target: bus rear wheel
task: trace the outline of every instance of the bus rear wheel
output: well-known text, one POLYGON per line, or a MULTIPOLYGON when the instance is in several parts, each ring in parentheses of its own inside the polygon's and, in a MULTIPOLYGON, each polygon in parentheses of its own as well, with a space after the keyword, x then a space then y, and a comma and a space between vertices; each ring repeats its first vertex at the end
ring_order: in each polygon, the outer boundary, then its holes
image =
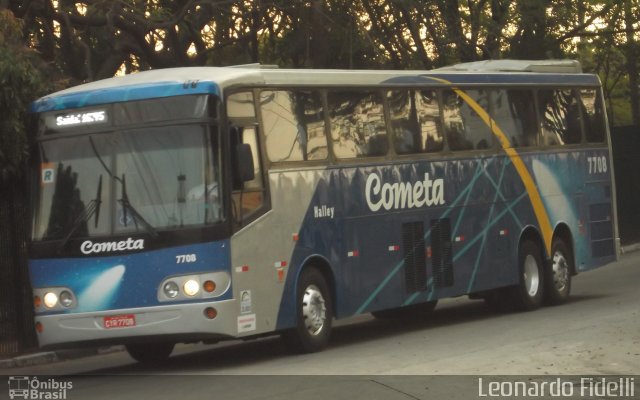
POLYGON ((316 352, 325 348, 328 344, 332 328, 333 312, 332 297, 326 280, 322 273, 316 268, 306 268, 301 274, 297 288, 296 295, 296 326, 283 333, 283 337, 288 346, 295 352, 304 353, 316 352))
POLYGON ((139 343, 127 344, 125 347, 130 356, 137 361, 144 364, 154 364, 163 362, 167 360, 172 352, 174 347, 174 343, 160 342, 153 343, 139 343))
POLYGON ((510 288, 510 298, 513 308, 518 311, 531 311, 540 307, 542 303, 544 290, 544 271, 540 247, 534 241, 526 240, 521 243, 519 250, 519 284, 510 288))
POLYGON ((551 257, 547 265, 545 273, 545 303, 551 305, 557 305, 566 302, 569 297, 571 286, 571 277, 573 265, 573 257, 571 252, 561 238, 555 238, 552 243, 551 257))

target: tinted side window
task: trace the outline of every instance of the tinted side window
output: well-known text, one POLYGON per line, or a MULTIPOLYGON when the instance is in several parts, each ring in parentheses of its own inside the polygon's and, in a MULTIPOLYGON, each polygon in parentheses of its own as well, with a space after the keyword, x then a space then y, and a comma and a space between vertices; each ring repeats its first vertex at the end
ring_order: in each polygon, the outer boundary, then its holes
POLYGON ((326 137, 324 131, 324 113, 321 99, 319 93, 310 91, 263 91, 260 96, 260 100, 263 123, 263 129, 268 157, 272 162, 287 161, 318 160, 326 159, 328 153, 326 137))
POLYGON ((381 156, 387 154, 388 144, 382 102, 379 93, 369 91, 336 91, 328 93, 328 102, 331 124, 331 138, 333 150, 337 158, 344 159, 368 156, 381 156))
MULTIPOLYGON (((465 150, 484 149, 492 147, 492 136, 488 126, 463 98, 450 89, 443 92, 443 104, 444 126, 449 148, 454 151, 465 150)), ((488 90, 465 90, 465 93, 481 106, 484 110, 488 110, 489 96, 488 90)))
POLYGON ((494 90, 492 96, 492 117, 507 137, 512 148, 535 146, 538 144, 538 128, 533 91, 522 89, 511 89, 507 90, 494 90))
POLYGON ((567 89, 561 90, 542 90, 538 91, 538 100, 539 110, 541 114, 543 133, 547 145, 561 145, 576 144, 581 142, 581 131, 578 101, 573 90, 567 89))
POLYGON ((599 92, 594 89, 584 89, 580 91, 581 105, 584 117, 584 121, 585 133, 587 142, 594 143, 601 143, 605 141, 606 124, 605 123, 603 102, 599 92))
POLYGON ((389 103, 395 150, 397 154, 409 154, 442 151, 444 143, 440 121, 437 92, 432 90, 415 91, 394 91, 388 92, 387 97, 389 103))

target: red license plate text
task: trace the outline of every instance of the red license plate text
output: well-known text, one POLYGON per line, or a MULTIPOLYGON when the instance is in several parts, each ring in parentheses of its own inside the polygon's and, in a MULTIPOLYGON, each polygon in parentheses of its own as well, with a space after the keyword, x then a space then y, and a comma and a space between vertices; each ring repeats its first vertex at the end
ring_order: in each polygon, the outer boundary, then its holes
POLYGON ((104 328, 106 329, 117 328, 132 327, 136 325, 135 315, 131 314, 126 315, 108 316, 104 317, 104 328))

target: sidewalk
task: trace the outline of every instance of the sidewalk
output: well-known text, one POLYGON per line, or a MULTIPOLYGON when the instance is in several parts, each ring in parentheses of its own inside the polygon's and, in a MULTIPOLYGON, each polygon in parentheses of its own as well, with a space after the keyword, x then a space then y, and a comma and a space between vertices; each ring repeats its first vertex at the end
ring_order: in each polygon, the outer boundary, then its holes
MULTIPOLYGON (((56 362, 103 354, 106 354, 120 351, 124 351, 124 346, 113 346, 107 347, 63 350, 43 352, 38 352, 30 354, 22 355, 6 359, 0 359, 0 369, 9 369, 56 362)), ((640 242, 621 246, 621 254, 626 254, 640 250, 640 242)))
POLYGON ((43 364, 51 363, 104 354, 121 351, 124 351, 124 346, 113 346, 109 347, 90 348, 76 349, 70 349, 42 352, 37 352, 18 356, 6 359, 0 359, 0 370, 3 369, 17 368, 43 364))

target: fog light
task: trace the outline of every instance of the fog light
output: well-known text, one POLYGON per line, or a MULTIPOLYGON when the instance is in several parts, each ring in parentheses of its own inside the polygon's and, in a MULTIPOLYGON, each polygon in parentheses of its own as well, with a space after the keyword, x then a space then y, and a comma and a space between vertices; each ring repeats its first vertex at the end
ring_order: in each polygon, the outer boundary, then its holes
POLYGON ((216 318, 217 314, 217 310, 216 309, 212 307, 209 307, 204 310, 205 315, 208 319, 212 319, 216 318))
POLYGON ((44 299, 44 303, 47 308, 52 308, 56 306, 58 301, 58 297, 55 293, 51 292, 49 292, 45 294, 44 299))
POLYGON ((216 287, 216 283, 210 280, 207 280, 203 285, 204 290, 209 293, 215 291, 216 287))
POLYGON ((194 296, 198 293, 199 289, 199 283, 195 280, 191 279, 187 281, 186 281, 183 286, 184 291, 187 296, 194 296))
POLYGON ((71 307, 73 304, 73 296, 69 291, 65 290, 60 293, 60 303, 65 307, 71 307))
POLYGON ((179 293, 179 289, 178 285, 174 282, 170 281, 164 284, 163 290, 165 295, 170 298, 175 298, 179 293))

